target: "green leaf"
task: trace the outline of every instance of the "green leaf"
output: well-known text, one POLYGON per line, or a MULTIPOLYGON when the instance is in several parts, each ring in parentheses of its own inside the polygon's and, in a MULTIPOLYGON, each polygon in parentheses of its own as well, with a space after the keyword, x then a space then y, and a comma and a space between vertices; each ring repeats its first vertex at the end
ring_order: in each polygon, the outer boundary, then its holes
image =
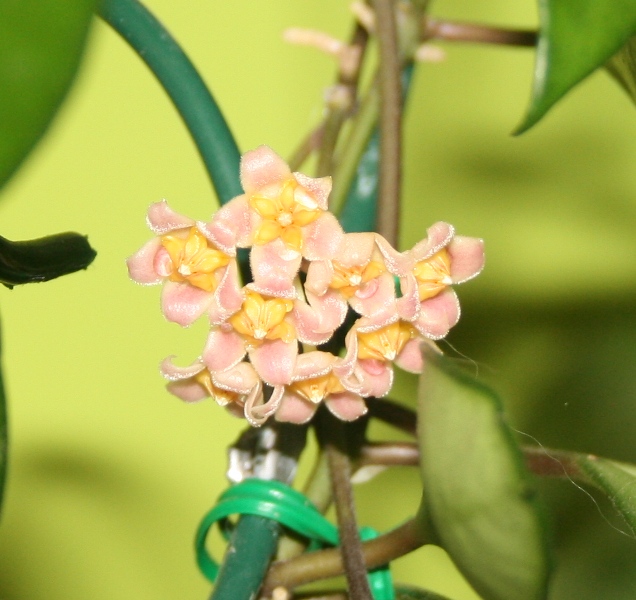
POLYGON ((609 60, 627 41, 630 36, 636 32, 636 3, 632 0, 539 0, 540 35, 538 44, 531 102, 525 119, 515 133, 522 133, 538 122, 556 102, 578 83, 609 60))
POLYGON ((535 491, 525 467, 523 457, 503 417, 501 405, 494 393, 439 356, 427 355, 425 369, 420 380, 418 417, 424 487, 423 514, 427 513, 443 547, 472 586, 486 600, 537 600, 546 598, 550 562, 542 513, 535 498, 535 491))
POLYGON ((636 36, 632 36, 629 40, 608 62, 605 66, 608 70, 622 86, 631 97, 634 102, 636 102, 636 36))
POLYGON ((411 586, 406 586, 401 584, 395 585, 395 600, 449 600, 447 597, 439 595, 429 591, 424 590, 411 586))
POLYGON ((68 232, 28 241, 12 242, 0 236, 0 282, 8 287, 21 284, 47 281, 86 268, 94 259, 97 253, 91 247, 85 237, 76 233, 68 232))
POLYGON ((590 455, 580 455, 576 461, 582 473, 588 477, 591 483, 604 492, 609 498, 617 510, 621 514, 633 532, 636 536, 636 466, 609 460, 590 455))
POLYGON ((35 3, 22 0, 1 0, 0 7, 0 188, 7 181, 43 134, 61 103, 72 81, 80 60, 96 0, 39 0, 35 3))

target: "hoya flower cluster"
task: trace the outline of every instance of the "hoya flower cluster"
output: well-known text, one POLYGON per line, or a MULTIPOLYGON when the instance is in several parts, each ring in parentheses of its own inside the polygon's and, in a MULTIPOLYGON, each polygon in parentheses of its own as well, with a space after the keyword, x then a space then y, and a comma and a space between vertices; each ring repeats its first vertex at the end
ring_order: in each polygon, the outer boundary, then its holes
POLYGON ((351 421, 366 413, 365 398, 385 396, 393 386, 393 364, 413 373, 422 371, 421 342, 442 339, 459 319, 459 303, 451 286, 476 276, 484 265, 483 245, 480 239, 456 236, 451 226, 439 221, 428 230, 427 237, 405 253, 398 252, 380 235, 373 233, 345 233, 328 207, 331 178, 313 178, 291 171, 285 162, 265 145, 243 155, 240 175, 244 192, 217 211, 208 223, 196 222, 173 211, 165 201, 150 206, 147 221, 156 236, 127 261, 131 278, 142 284, 163 284, 162 310, 167 319, 186 327, 204 314, 209 320, 210 330, 201 356, 188 367, 175 366, 169 356, 160 367, 172 393, 190 403, 210 396, 233 412, 243 414, 252 425, 260 425, 273 414, 277 420, 301 423, 308 421, 322 401, 336 417, 351 421), (321 349, 344 323, 348 314, 354 315, 340 356, 321 349), (236 256, 238 248, 250 248, 250 265, 253 282, 242 285, 236 256))

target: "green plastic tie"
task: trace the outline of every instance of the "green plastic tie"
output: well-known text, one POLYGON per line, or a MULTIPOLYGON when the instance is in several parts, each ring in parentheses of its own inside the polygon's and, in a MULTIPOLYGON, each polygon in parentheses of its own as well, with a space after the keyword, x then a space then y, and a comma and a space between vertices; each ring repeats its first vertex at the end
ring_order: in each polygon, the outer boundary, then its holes
MULTIPOLYGON (((201 571, 208 580, 214 583, 219 571, 219 564, 208 554, 205 544, 208 533, 212 526, 218 521, 224 536, 228 540, 232 527, 228 519, 229 515, 255 515, 276 521, 319 546, 338 546, 339 538, 337 527, 327 520, 303 494, 280 482, 271 480, 253 479, 246 480, 230 488, 221 494, 215 507, 206 514, 197 531, 195 543, 197 562, 201 571)), ((394 600, 395 596, 389 567, 386 565, 370 571, 368 577, 374 600, 394 600)), ((361 539, 368 540, 377 537, 378 533, 370 527, 363 527, 360 531, 361 539)))

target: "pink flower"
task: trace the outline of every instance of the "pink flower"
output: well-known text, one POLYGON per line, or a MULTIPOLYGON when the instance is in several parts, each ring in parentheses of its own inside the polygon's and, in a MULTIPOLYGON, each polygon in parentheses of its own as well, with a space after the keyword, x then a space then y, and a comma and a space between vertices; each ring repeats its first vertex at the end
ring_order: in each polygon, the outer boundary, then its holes
POLYGON ((340 242, 343 232, 336 218, 327 211, 327 199, 331 189, 330 177, 312 178, 299 173, 292 173, 284 160, 266 146, 260 147, 243 155, 240 168, 241 182, 245 193, 233 199, 216 213, 210 224, 200 225, 209 240, 229 254, 235 252, 235 248, 253 246, 251 260, 254 288, 261 293, 273 296, 292 297, 293 281, 300 267, 301 257, 312 260, 328 257, 334 254, 340 242))
POLYGON ((453 227, 443 222, 438 222, 428 230, 428 237, 414 246, 410 251, 400 253, 393 249, 381 236, 377 236, 378 246, 384 257, 386 266, 389 271, 400 278, 402 297, 397 300, 397 312, 400 318, 411 323, 425 337, 436 340, 445 337, 450 329, 457 323, 460 315, 459 301, 451 285, 464 282, 478 275, 483 268, 484 260, 483 240, 475 238, 455 236, 453 227))
POLYGON ((394 298, 394 287, 393 278, 386 268, 383 257, 376 245, 376 233, 352 233, 343 235, 339 248, 333 257, 311 262, 308 267, 305 288, 320 296, 329 292, 337 291, 344 302, 348 302, 355 311, 364 316, 370 316, 392 310, 394 298))
POLYGON ((239 310, 225 322, 211 329, 202 357, 205 365, 213 372, 225 370, 242 360, 247 352, 251 363, 260 378, 266 383, 272 386, 285 384, 290 382, 298 352, 298 346, 293 318, 290 314, 293 308, 293 301, 286 299, 265 297, 249 289, 245 289, 243 302, 239 310))
POLYGON ((360 318, 346 335, 346 353, 340 364, 334 369, 345 387, 363 397, 383 397, 390 391, 393 383, 393 363, 409 372, 420 373, 423 367, 423 362, 421 350, 422 337, 410 323, 397 319, 386 323, 378 323, 366 318, 360 318))
POLYGON ((208 310, 212 321, 217 320, 237 309, 238 273, 235 260, 209 242, 193 220, 174 212, 163 200, 150 206, 147 217, 149 227, 157 236, 149 241, 136 253, 128 259, 127 263, 130 277, 136 282, 149 285, 165 282, 161 298, 162 310, 167 319, 183 326, 189 325, 208 310))
POLYGON ((165 378, 170 381, 167 386, 168 391, 186 402, 197 402, 209 397, 213 398, 219 405, 225 407, 234 414, 240 416, 245 415, 253 425, 260 425, 264 421, 252 418, 253 408, 263 402, 262 384, 252 365, 246 362, 240 362, 224 371, 218 372, 210 371, 200 359, 187 367, 177 367, 172 362, 172 357, 168 357, 161 363, 161 371, 165 378))
POLYGON ((311 351, 298 356, 291 383, 284 386, 276 386, 269 402, 261 407, 267 407, 267 415, 275 414, 276 420, 302 424, 311 419, 320 403, 324 401, 328 409, 337 417, 346 421, 355 420, 366 413, 367 409, 363 399, 357 394, 346 389, 334 372, 333 366, 341 360, 327 352, 311 351))

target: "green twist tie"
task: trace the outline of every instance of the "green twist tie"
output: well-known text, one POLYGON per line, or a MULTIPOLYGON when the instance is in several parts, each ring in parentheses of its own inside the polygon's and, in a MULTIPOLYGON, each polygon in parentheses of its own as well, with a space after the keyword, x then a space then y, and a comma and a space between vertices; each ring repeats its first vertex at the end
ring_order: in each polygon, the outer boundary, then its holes
MULTIPOLYGON (((213 583, 216 579, 220 566, 209 554, 205 546, 207 535, 212 526, 218 521, 224 536, 228 540, 232 525, 227 518, 231 515, 254 515, 272 519, 320 546, 326 545, 337 546, 339 542, 338 529, 325 518, 303 494, 280 482, 273 480, 264 480, 253 478, 244 481, 231 487, 221 494, 215 507, 205 515, 197 531, 195 543, 198 566, 205 577, 213 583)), ((391 574, 388 565, 370 571, 368 577, 374 600, 395 600, 391 574)), ((363 527, 360 531, 361 539, 366 541, 379 536, 376 531, 368 527, 363 527)))

